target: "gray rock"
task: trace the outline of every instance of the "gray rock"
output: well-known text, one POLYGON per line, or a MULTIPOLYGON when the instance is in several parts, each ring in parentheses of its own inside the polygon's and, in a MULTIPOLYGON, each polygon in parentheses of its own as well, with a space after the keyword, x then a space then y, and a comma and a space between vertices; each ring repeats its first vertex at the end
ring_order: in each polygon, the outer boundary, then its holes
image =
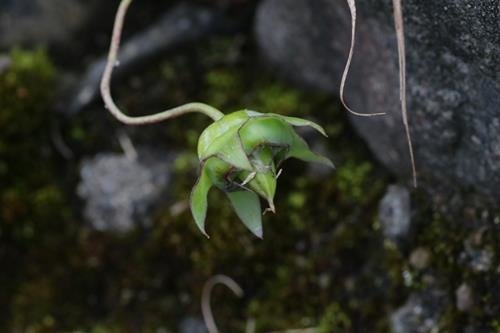
MULTIPOLYGON (((418 170, 422 178, 452 189, 462 185, 497 199, 500 193, 500 78, 500 0, 428 1, 409 0, 404 2, 408 71, 409 112, 418 170)), ((264 57, 275 68, 294 81, 330 92, 338 92, 340 79, 349 46, 350 20, 345 0, 264 0, 258 9, 256 23, 256 36, 264 57)), ((390 0, 358 0, 358 23, 357 43, 350 80, 346 88, 348 102, 358 112, 387 112, 388 116, 373 118, 351 117, 352 122, 378 158, 397 175, 407 176, 410 169, 407 149, 400 116, 398 88, 397 53, 390 0)))
POLYGON ((476 272, 485 272, 489 270, 490 269, 493 262, 494 257, 494 253, 492 251, 488 250, 481 250, 477 251, 474 251, 469 254, 471 256, 471 260, 470 264, 472 269, 476 272))
POLYGON ((491 333, 495 331, 492 331, 491 327, 483 327, 472 325, 471 325, 464 328, 464 333, 491 333))
POLYGON ((90 9, 94 4, 99 3, 94 0, 89 1, 73 0, 4 0, 0 2, 0 49, 18 45, 45 45, 57 42, 67 41, 78 28, 79 30, 90 16, 90 9))
POLYGON ((439 290, 429 290, 421 293, 412 294, 404 305, 391 314, 390 319, 391 328, 393 333, 424 333, 439 332, 439 320, 447 303, 446 293, 439 290))
MULTIPOLYGON (((162 16, 147 29, 133 36, 128 40, 124 42, 118 55, 119 64, 114 72, 114 78, 119 79, 129 72, 150 64, 154 60, 186 44, 193 43, 214 33, 219 26, 220 18, 215 11, 193 5, 181 4, 176 6, 162 16)), ((70 102, 63 105, 66 113, 73 114, 79 112, 97 98, 99 91, 99 84, 107 59, 107 55, 103 55, 100 59, 96 60, 88 66, 88 70, 80 81, 74 92, 70 102)))
POLYGON ((466 250, 460 254, 460 259, 463 261, 476 273, 487 272, 492 266, 494 257, 494 253, 490 250, 486 249, 479 249, 473 248, 469 246, 466 246, 466 250))
POLYGON ((409 263, 415 268, 421 270, 425 269, 429 264, 431 256, 431 254, 429 250, 425 248, 421 247, 419 247, 411 252, 409 259, 409 263))
POLYGON ((0 55, 0 74, 8 70, 11 65, 11 61, 10 57, 2 55, 0 55))
POLYGON ((472 308, 474 304, 474 300, 472 288, 467 284, 466 283, 462 283, 457 289, 455 292, 456 304, 457 309, 460 311, 467 311, 472 308))
POLYGON ((472 233, 468 238, 464 240, 464 250, 460 254, 459 258, 460 262, 467 266, 475 272, 480 273, 489 271, 492 267, 494 259, 494 254, 493 249, 483 244, 483 236, 488 229, 484 228, 479 228, 476 232, 472 233))
POLYGON ((170 177, 169 159, 166 153, 141 150, 135 159, 121 154, 113 153, 100 153, 93 158, 83 161, 80 171, 81 179, 77 190, 78 194, 85 202, 84 216, 97 230, 124 232, 132 229, 139 224, 146 226, 150 224, 148 217, 150 212, 163 199, 169 183, 170 177))
POLYGON ((206 327, 202 319, 190 317, 186 318, 181 321, 179 329, 181 333, 206 333, 207 331, 206 327))
POLYGON ((410 198, 408 190, 404 187, 399 185, 391 185, 382 199, 379 205, 379 217, 384 236, 396 242, 405 240, 409 234, 411 225, 410 206, 410 198))

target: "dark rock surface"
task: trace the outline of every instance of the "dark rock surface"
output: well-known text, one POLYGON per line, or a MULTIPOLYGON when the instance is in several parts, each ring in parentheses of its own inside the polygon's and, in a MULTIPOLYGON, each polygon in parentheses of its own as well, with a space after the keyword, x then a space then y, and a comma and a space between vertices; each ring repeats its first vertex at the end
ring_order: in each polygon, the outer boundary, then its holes
POLYGON ((150 223, 151 211, 163 198, 170 180, 169 165, 170 160, 164 153, 145 150, 139 152, 137 157, 114 153, 100 153, 93 158, 83 161, 80 172, 81 180, 78 189, 78 194, 85 202, 84 216, 97 230, 125 232, 140 224, 146 226, 150 223))
POLYGON ((199 318, 192 317, 188 317, 181 321, 179 329, 180 333, 205 333, 207 332, 205 324, 203 320, 199 318))
POLYGON ((404 241, 409 234, 411 225, 410 197, 409 192, 406 188, 399 185, 391 185, 382 199, 379 205, 379 217, 384 236, 395 242, 404 241))
POLYGON ((439 320, 447 303, 446 293, 437 289, 431 289, 431 290, 411 295, 407 302, 393 313, 391 316, 391 330, 395 333, 424 333, 439 332, 439 320))
POLYGON ((460 261, 464 266, 469 268, 476 273, 484 273, 490 270, 494 262, 495 252, 494 254, 493 249, 486 247, 482 244, 482 240, 484 237, 485 229, 480 228, 476 233, 468 237, 464 242, 463 246, 463 250, 459 256, 460 261))
MULTIPOLYGON (((215 11, 192 5, 180 4, 172 9, 162 16, 147 29, 133 36, 129 40, 124 41, 118 57, 119 63, 115 71, 114 77, 115 81, 132 71, 159 58, 183 45, 194 42, 216 31, 220 27, 217 23, 220 19, 215 11)), ((89 65, 88 69, 79 84, 74 95, 69 103, 65 103, 65 112, 73 114, 78 112, 95 100, 98 94, 99 84, 106 62, 107 55, 103 55, 100 59, 96 60, 89 65)))
MULTIPOLYGON (((478 2, 473 0, 455 1, 450 0, 429 2, 409 0, 404 2, 408 72, 409 115, 416 153, 417 167, 421 177, 434 187, 440 185, 453 189, 460 185, 497 199, 500 194, 500 0, 490 0, 478 2)), ((293 81, 334 93, 338 92, 340 79, 349 46, 350 20, 345 1, 316 0, 265 0, 257 12, 256 27, 257 39, 265 59, 293 81)), ((346 89, 347 100, 357 112, 388 112, 388 116, 377 118, 351 117, 352 122, 378 158, 393 172, 401 176, 407 176, 409 172, 408 153, 402 128, 399 105, 396 43, 393 25, 391 0, 367 0, 358 2, 358 24, 357 43, 351 74, 346 89)))
POLYGON ((68 42, 75 31, 81 28, 90 17, 95 6, 100 1, 60 0, 5 0, 0 2, 0 49, 12 46, 26 45, 30 46, 37 45, 45 45, 60 42, 68 42))
POLYGON ((460 311, 467 311, 473 307, 474 301, 474 297, 472 288, 467 284, 466 283, 462 283, 457 289, 455 293, 456 303, 456 308, 460 311))

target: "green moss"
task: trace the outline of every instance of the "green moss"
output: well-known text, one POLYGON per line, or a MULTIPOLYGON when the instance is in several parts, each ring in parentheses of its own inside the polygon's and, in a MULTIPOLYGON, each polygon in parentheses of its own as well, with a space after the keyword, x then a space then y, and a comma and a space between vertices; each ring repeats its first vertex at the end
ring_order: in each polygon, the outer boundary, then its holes
POLYGON ((374 179, 373 168, 372 163, 365 161, 361 162, 359 161, 346 161, 336 170, 336 184, 342 196, 342 199, 347 201, 359 203, 369 199, 371 197, 371 193, 378 193, 383 185, 383 180, 381 181, 374 179))
MULTIPOLYGON (((264 218, 264 241, 256 240, 238 220, 221 191, 212 190, 210 194, 207 229, 211 239, 206 240, 198 231, 188 210, 175 215, 165 211, 155 229, 155 242, 178 261, 174 264, 185 269, 178 272, 173 289, 188 295, 198 295, 202 284, 213 274, 226 273, 238 281, 247 293, 246 311, 242 313, 234 310, 241 307, 241 301, 228 293, 216 293, 212 301, 217 318, 221 318, 221 331, 243 331, 246 317, 256 318, 258 331, 317 326, 325 316, 325 311, 332 303, 339 304, 344 315, 335 325, 346 324, 352 318, 362 317, 366 323, 374 323, 384 331, 387 327, 384 315, 386 310, 377 305, 382 299, 394 296, 376 284, 373 275, 385 279, 396 286, 400 284, 400 274, 386 272, 390 269, 396 272, 401 258, 385 259, 383 245, 377 241, 379 234, 374 228, 377 203, 387 181, 366 158, 366 151, 360 141, 355 141, 336 100, 322 94, 301 92, 263 72, 255 73, 253 63, 223 66, 224 51, 210 55, 210 67, 205 75, 198 99, 213 104, 227 113, 245 107, 261 112, 272 112, 315 119, 327 128, 329 136, 327 150, 339 161, 337 170, 319 179, 310 175, 302 162, 290 161, 284 167, 285 171, 279 180, 279 189, 276 200, 277 215, 267 214, 264 218), (363 273, 354 268, 363 266, 371 260, 375 260, 380 264, 363 273), (357 277, 352 280, 355 286, 348 289, 341 285, 352 275, 357 277), (363 293, 358 292, 358 286, 364 286, 363 293)), ((186 201, 196 178, 195 155, 187 153, 178 157, 174 164, 176 171, 172 190, 174 203, 186 201)), ((174 59, 169 62, 165 86, 175 85, 177 73, 191 74, 174 59)), ((167 124, 166 132, 176 141, 186 136, 185 129, 180 130, 178 125, 167 124)), ((201 131, 205 123, 193 120, 189 127, 201 131)), ((233 43, 218 43, 218 47, 233 43)))
POLYGON ((492 328, 493 332, 498 333, 500 332, 500 320, 495 319, 490 322, 491 330, 492 328))
POLYGON ((205 76, 207 91, 206 93, 210 100, 209 102, 211 105, 215 105, 221 108, 230 104, 232 99, 234 100, 234 96, 227 91, 241 91, 242 87, 240 85, 241 80, 237 72, 232 70, 224 69, 215 69, 208 72, 205 76))
MULTIPOLYGON (((302 92, 263 72, 255 73, 254 57, 240 55, 239 62, 227 61, 228 53, 234 54, 235 40, 222 39, 198 50, 201 65, 207 67, 199 81, 199 67, 185 61, 182 56, 172 58, 160 67, 165 96, 160 105, 176 105, 193 99, 211 103, 227 112, 246 107, 259 111, 295 115, 316 120, 327 128, 329 140, 311 135, 307 140, 321 140, 337 162, 337 171, 319 176, 298 161, 287 161, 276 198, 277 214, 264 216, 264 241, 254 238, 238 220, 223 193, 212 189, 207 222, 210 240, 199 233, 185 204, 197 176, 196 141, 209 120, 195 115, 161 125, 154 131, 137 130, 152 135, 151 142, 164 141, 181 152, 175 161, 169 203, 157 216, 152 230, 136 230, 124 235, 91 231, 75 221, 67 202, 68 195, 59 185, 61 168, 51 146, 46 127, 52 86, 50 77, 41 85, 47 89, 45 99, 39 98, 34 108, 20 107, 40 117, 33 127, 37 140, 28 142, 7 160, 6 169, 16 169, 16 180, 2 179, 9 186, 1 188, 2 204, 1 240, 25 249, 14 261, 25 261, 31 265, 10 263, 12 279, 6 281, 9 292, 0 296, 12 313, 10 326, 23 330, 34 327, 34 332, 73 330, 78 327, 82 332, 156 331, 160 326, 175 332, 180 318, 200 316, 199 299, 203 283, 215 274, 226 273, 240 283, 245 291, 245 297, 239 300, 222 287, 214 289, 213 302, 214 312, 223 332, 243 332, 247 317, 255 317, 259 331, 317 326, 346 328, 355 332, 367 326, 381 332, 387 330, 386 315, 390 309, 380 305, 399 301, 402 259, 396 250, 385 248, 376 225, 377 205, 388 179, 368 158, 366 148, 353 134, 336 100, 323 94, 302 92)), ((67 136, 83 145, 102 149, 103 142, 87 135, 97 124, 83 123, 72 126, 67 136)))
MULTIPOLYGON (((414 217, 417 227, 414 248, 421 246, 430 250, 430 263, 422 272, 408 266, 415 279, 410 288, 418 290, 425 290, 430 287, 439 288, 447 293, 449 302, 443 309, 443 313, 440 319, 440 330, 454 332, 468 326, 483 330, 495 329, 494 325, 495 315, 500 309, 498 301, 498 272, 494 270, 498 266, 496 257, 488 270, 478 270, 473 268, 470 261, 479 259, 471 257, 482 251, 489 251, 493 253, 498 253, 498 227, 495 221, 495 208, 479 204, 475 207, 472 203, 463 204, 458 211, 451 210, 446 199, 430 205, 427 199, 415 195, 414 202, 420 207, 419 214, 414 217), (456 291, 464 282, 473 290, 474 304, 471 309, 464 312, 458 310, 455 305, 456 291)), ((465 199, 467 194, 462 194, 465 199)))
POLYGON ((66 203, 64 191, 59 186, 60 173, 57 167, 57 159, 53 153, 49 133, 49 127, 51 115, 50 105, 53 95, 55 71, 44 50, 26 51, 16 49, 9 54, 10 64, 6 70, 0 74, 0 104, 2 108, 0 115, 0 159, 2 163, 0 175, 0 243, 9 248, 8 252, 0 251, 0 263, 3 269, 7 269, 9 274, 0 274, 0 307, 7 310, 0 313, 0 329, 10 318, 10 324, 19 330, 36 332, 53 329, 54 319, 51 314, 56 304, 54 294, 54 284, 49 267, 57 267, 52 261, 57 257, 54 252, 65 243, 71 214, 66 203))
POLYGON ((40 50, 33 52, 28 52, 16 49, 9 54, 10 64, 8 68, 5 72, 0 74, 0 99, 2 107, 2 111, 0 114, 0 131, 3 141, 1 147, 7 148, 5 140, 9 139, 12 140, 21 138, 24 135, 32 135, 34 131, 38 130, 43 120, 46 120, 47 104, 53 93, 51 88, 54 77, 54 68, 48 59, 44 51, 40 50))
POLYGON ((278 110, 280 114, 287 115, 295 115, 298 113, 307 113, 308 110, 304 111, 302 110, 305 106, 307 110, 307 105, 299 92, 283 86, 279 84, 274 84, 263 88, 257 91, 256 96, 256 104, 259 105, 264 112, 272 112, 277 113, 278 110))
MULTIPOLYGON (((64 189, 62 177, 74 166, 61 161, 54 151, 50 138, 55 70, 44 52, 15 50, 10 54, 12 65, 0 75, 0 265, 6 273, 0 275, 0 315, 0 330, 42 332, 61 331, 104 332, 155 332, 162 328, 176 333, 180 319, 200 316, 199 300, 203 284, 213 275, 223 273, 235 279, 245 290, 244 299, 238 299, 223 287, 215 288, 212 302, 215 316, 223 332, 243 332, 247 317, 256 318, 258 332, 317 326, 324 332, 389 332, 388 314, 403 303, 409 293, 427 288, 431 276, 433 286, 445 290, 450 300, 440 322, 443 331, 455 332, 471 324, 500 332, 498 320, 492 316, 499 312, 498 254, 487 272, 475 272, 463 259, 464 241, 475 237, 479 225, 486 230, 475 248, 500 253, 499 211, 489 208, 450 213, 444 199, 440 204, 430 203, 427 195, 418 192, 412 199, 416 230, 403 249, 383 240, 377 218, 378 203, 389 181, 352 130, 337 101, 323 94, 300 91, 276 79, 269 73, 255 71, 255 57, 244 39, 216 39, 196 49, 197 61, 185 55, 174 56, 149 74, 155 87, 165 92, 160 106, 180 104, 194 99, 211 103, 227 112, 247 107, 258 111, 294 115, 313 119, 326 127, 329 137, 322 149, 331 154, 338 168, 331 173, 320 173, 297 161, 286 161, 276 198, 277 214, 264 216, 264 240, 255 239, 238 220, 223 193, 212 189, 207 222, 210 239, 204 238, 197 229, 186 204, 197 175, 196 141, 209 120, 195 115, 160 125, 151 130, 137 129, 145 142, 167 142, 169 147, 180 152, 173 164, 174 173, 165 208, 155 216, 153 228, 135 230, 123 235, 92 231, 74 217, 69 204, 75 188, 64 189), (455 308, 453 295, 463 281, 472 286, 477 304, 468 313, 462 313, 455 308), (407 262, 411 250, 421 246, 432 251, 428 267, 417 270, 407 262), (412 276, 412 282, 406 285, 402 275, 405 270, 412 276)), ((108 127, 90 121, 71 124, 67 136, 90 152, 100 151, 110 141, 108 127)), ((119 87, 132 102, 142 99, 144 95, 129 87, 119 87)), ((313 146, 316 136, 306 136, 313 146)))
POLYGON ((349 318, 342 310, 339 304, 333 302, 325 311, 325 313, 319 324, 318 333, 344 332, 348 331, 352 328, 352 324, 349 318))

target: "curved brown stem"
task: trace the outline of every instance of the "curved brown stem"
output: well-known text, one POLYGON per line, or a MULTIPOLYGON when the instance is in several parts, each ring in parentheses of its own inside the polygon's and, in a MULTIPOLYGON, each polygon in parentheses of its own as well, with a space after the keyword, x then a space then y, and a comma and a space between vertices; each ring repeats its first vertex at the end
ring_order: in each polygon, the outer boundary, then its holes
POLYGON ((401 0, 393 0, 393 6, 395 27, 397 38, 399 65, 400 94, 400 98, 402 114, 403 123, 405 130, 412 168, 413 182, 414 187, 417 188, 417 175, 414 155, 410 129, 408 121, 406 93, 406 70, 405 47, 404 26, 401 0))
MULTIPOLYGON (((408 118, 406 96, 406 71, 405 48, 405 44, 403 16, 401 0, 393 0, 393 10, 398 49, 399 68, 400 96, 402 118, 411 162, 413 183, 414 187, 417 187, 417 175, 413 148, 408 118)), ((355 0, 347 0, 351 16, 351 44, 347 61, 341 80, 340 91, 340 100, 344 107, 351 113, 358 116, 377 116, 386 114, 384 113, 378 113, 364 114, 353 111, 346 103, 344 97, 345 84, 351 64, 355 44, 356 22, 357 15, 356 12, 356 5, 355 0)))
POLYGON ((347 0, 351 16, 351 43, 347 61, 342 76, 340 87, 340 98, 341 102, 347 111, 357 116, 363 116, 368 117, 384 115, 387 113, 359 113, 354 111, 349 107, 345 101, 344 96, 345 85, 347 80, 347 76, 351 65, 355 43, 356 21, 357 14, 356 13, 356 7, 355 0, 347 0))
POLYGON ((223 117, 223 113, 209 105, 201 103, 189 103, 160 112, 152 115, 133 117, 126 115, 118 108, 111 95, 110 86, 111 79, 114 67, 118 64, 117 56, 120 45, 122 31, 125 17, 132 0, 122 0, 116 15, 110 48, 106 65, 101 81, 100 88, 102 97, 109 112, 120 121, 129 125, 140 125, 156 123, 185 114, 195 112, 204 114, 210 117, 215 121, 223 117))
POLYGON ((203 288, 201 303, 203 317, 209 333, 220 333, 216 325, 212 312, 210 303, 212 290, 215 285, 220 284, 224 285, 233 291, 233 293, 239 297, 243 297, 243 291, 239 285, 235 281, 229 277, 225 275, 215 275, 206 282, 203 288))

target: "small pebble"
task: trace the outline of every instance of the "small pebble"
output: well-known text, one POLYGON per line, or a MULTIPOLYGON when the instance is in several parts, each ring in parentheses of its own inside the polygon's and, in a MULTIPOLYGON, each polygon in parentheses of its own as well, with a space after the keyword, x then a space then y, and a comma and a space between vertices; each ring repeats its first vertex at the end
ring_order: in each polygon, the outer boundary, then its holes
POLYGON ((420 247, 416 249, 410 254, 410 256, 409 261, 412 266, 417 269, 422 270, 428 266, 430 259, 430 253, 426 248, 420 247))
POLYGON ((474 300, 472 288, 467 284, 466 283, 462 283, 457 289, 455 293, 456 301, 456 306, 459 311, 465 312, 469 310, 473 307, 474 303, 474 300))

